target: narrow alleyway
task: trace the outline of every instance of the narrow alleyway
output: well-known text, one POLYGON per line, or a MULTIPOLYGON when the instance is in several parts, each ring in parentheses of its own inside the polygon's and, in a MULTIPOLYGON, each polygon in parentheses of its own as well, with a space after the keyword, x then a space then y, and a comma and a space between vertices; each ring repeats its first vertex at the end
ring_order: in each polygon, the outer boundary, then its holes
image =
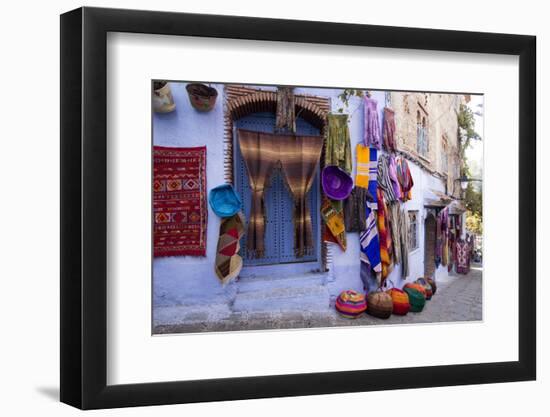
POLYGON ((459 275, 454 273, 443 279, 438 280, 436 294, 427 302, 423 311, 419 313, 410 313, 405 316, 392 315, 388 320, 379 319, 366 314, 354 320, 343 318, 332 308, 328 311, 312 313, 295 312, 275 313, 234 313, 229 318, 216 321, 189 321, 179 324, 156 326, 155 333, 188 333, 193 332, 247 330, 326 327, 355 326, 442 322, 465 321, 475 321, 482 320, 482 266, 473 264, 469 275, 459 275))

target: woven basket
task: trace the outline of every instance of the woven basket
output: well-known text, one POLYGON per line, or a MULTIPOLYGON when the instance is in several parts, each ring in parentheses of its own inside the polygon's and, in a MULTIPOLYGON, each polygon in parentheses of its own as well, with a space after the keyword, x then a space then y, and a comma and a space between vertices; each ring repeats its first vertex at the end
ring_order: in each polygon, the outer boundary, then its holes
POLYGON ((406 292, 402 290, 395 288, 390 289, 386 292, 391 296, 393 304, 393 314, 398 315, 405 315, 409 312, 410 308, 409 298, 406 292))
POLYGON ((405 283, 404 289, 409 288, 415 289, 418 291, 426 298, 426 290, 424 286, 416 283, 407 283, 406 285, 405 283))
POLYGON ((391 296, 387 292, 381 291, 376 291, 368 294, 367 299, 367 313, 371 315, 379 318, 386 319, 390 317, 393 311, 393 301, 391 296))
POLYGON ((340 293, 336 300, 335 308, 341 316, 348 318, 356 318, 365 312, 367 308, 367 303, 364 295, 357 292, 353 290, 347 290, 340 293))
POLYGON ((420 312, 423 310, 425 303, 425 298, 423 294, 415 288, 407 287, 403 289, 407 294, 409 298, 410 308, 410 312, 420 312))
POLYGON ((422 278, 418 278, 416 281, 416 283, 423 286, 425 290, 426 294, 426 300, 430 300, 432 298, 433 292, 431 285, 430 285, 426 279, 422 278))

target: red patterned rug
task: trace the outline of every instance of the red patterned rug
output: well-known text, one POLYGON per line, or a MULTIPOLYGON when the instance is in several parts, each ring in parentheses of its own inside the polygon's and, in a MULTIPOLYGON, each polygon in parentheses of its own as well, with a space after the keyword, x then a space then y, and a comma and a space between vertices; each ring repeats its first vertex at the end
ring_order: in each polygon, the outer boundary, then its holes
POLYGON ((206 237, 207 215, 208 211, 206 201, 206 146, 189 148, 173 148, 154 146, 153 208, 154 214, 154 257, 171 256, 206 256, 206 237))

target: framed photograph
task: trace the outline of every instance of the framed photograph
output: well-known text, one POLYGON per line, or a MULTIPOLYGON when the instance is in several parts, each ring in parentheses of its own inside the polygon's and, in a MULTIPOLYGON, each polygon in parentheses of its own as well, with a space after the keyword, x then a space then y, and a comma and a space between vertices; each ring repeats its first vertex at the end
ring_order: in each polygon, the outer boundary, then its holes
POLYGON ((243 399, 532 380, 536 377, 536 253, 535 38, 530 36, 243 17, 92 8, 81 8, 61 15, 61 401, 85 409, 243 399))

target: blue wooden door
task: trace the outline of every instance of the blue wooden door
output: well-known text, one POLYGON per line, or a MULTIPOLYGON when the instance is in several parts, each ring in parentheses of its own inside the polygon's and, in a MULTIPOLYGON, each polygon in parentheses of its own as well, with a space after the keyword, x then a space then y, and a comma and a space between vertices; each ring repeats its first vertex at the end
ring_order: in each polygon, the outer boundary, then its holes
MULTIPOLYGON (((313 239, 315 246, 312 253, 300 258, 294 255, 293 200, 287 189, 281 171, 277 168, 270 177, 270 186, 265 190, 264 199, 266 212, 265 245, 265 256, 257 259, 247 257, 245 252, 246 244, 246 233, 241 241, 241 254, 245 266, 255 266, 302 262, 317 262, 319 250, 320 217, 319 206, 320 202, 319 187, 319 171, 308 194, 308 201, 312 219, 313 239)), ((235 186, 242 198, 242 206, 243 212, 248 222, 250 211, 251 192, 246 167, 242 158, 238 144, 237 129, 242 129, 272 133, 275 127, 275 115, 271 113, 256 113, 237 120, 235 124, 235 165, 235 186)), ((298 117, 296 122, 297 134, 310 135, 320 135, 319 130, 302 119, 298 117)))

